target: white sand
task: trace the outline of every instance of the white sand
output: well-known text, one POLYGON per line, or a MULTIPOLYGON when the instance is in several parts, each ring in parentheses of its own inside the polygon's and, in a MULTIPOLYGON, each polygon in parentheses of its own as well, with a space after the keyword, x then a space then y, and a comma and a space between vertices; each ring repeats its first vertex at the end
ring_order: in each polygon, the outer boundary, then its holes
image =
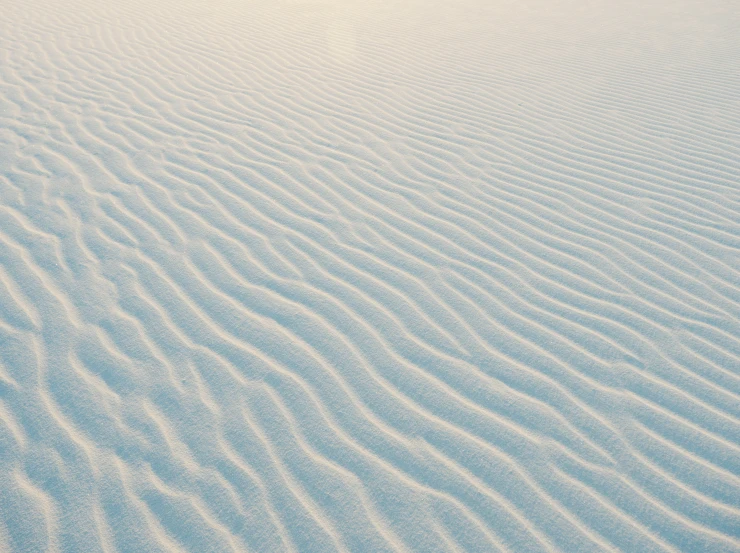
POLYGON ((0 551, 73 553, 224 552, 676 552, 740 552, 740 6, 736 0, 552 1, 442 0, 189 0, 3 0, 0 10, 0 551))

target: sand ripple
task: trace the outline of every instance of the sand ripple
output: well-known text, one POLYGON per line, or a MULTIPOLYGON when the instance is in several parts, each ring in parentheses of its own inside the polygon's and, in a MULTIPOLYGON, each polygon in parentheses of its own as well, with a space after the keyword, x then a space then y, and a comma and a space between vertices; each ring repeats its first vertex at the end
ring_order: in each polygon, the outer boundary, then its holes
POLYGON ((737 4, 718 0, 666 2, 306 1, 174 1, 5 0, 0 17, 0 551, 17 552, 489 552, 739 552, 740 548, 740 39, 737 4))

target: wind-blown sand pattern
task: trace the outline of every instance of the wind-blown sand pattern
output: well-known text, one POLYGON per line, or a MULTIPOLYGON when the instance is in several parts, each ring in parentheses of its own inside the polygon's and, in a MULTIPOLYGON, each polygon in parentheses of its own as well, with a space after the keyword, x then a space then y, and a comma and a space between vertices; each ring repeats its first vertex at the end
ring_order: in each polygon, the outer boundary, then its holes
POLYGON ((736 552, 740 550, 740 13, 736 1, 523 2, 410 0, 258 1, 4 0, 0 14, 0 552, 512 552, 736 552))

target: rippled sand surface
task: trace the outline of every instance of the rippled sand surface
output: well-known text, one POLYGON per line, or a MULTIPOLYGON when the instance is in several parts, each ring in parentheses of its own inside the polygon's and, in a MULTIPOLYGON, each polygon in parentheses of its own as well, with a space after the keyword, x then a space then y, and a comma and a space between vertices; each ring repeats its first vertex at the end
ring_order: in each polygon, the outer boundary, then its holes
POLYGON ((740 12, 736 1, 392 0, 275 1, 3 0, 0 12, 0 551, 13 553, 286 552, 732 553, 740 551, 740 12))

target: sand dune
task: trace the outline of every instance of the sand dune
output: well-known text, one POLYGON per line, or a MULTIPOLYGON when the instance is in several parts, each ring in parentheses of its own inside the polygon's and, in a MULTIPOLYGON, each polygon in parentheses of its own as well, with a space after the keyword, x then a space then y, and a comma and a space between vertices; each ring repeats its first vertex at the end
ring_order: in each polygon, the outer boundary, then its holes
POLYGON ((172 1, 5 0, 0 18, 0 552, 511 552, 740 552, 740 32, 740 10, 730 1, 568 2, 290 0, 172 1))

